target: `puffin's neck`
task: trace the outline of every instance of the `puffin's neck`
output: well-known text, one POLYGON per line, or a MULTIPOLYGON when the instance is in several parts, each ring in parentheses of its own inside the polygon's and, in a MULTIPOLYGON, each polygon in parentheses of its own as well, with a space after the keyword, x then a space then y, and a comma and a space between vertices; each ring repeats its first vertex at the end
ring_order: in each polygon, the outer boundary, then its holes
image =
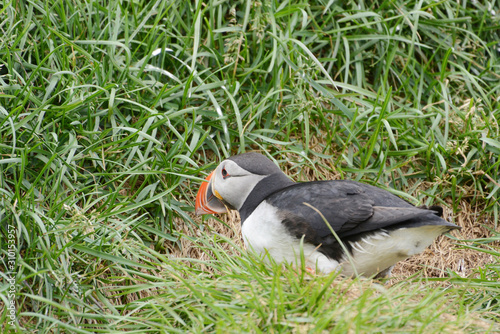
POLYGON ((276 192, 289 186, 294 184, 294 181, 290 180, 285 174, 280 171, 279 173, 272 174, 266 177, 257 183, 253 190, 250 192, 245 201, 239 210, 240 215, 242 224, 252 213, 258 205, 270 195, 276 192))

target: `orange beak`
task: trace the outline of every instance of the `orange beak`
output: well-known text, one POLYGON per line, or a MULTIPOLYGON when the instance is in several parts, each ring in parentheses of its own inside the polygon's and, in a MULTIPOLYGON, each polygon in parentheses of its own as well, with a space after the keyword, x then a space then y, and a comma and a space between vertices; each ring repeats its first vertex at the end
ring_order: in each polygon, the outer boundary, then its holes
POLYGON ((212 189, 212 184, 211 179, 214 173, 214 171, 206 177, 206 181, 201 184, 196 197, 195 212, 198 215, 207 214, 224 213, 228 211, 225 205, 220 199, 216 197, 212 189))

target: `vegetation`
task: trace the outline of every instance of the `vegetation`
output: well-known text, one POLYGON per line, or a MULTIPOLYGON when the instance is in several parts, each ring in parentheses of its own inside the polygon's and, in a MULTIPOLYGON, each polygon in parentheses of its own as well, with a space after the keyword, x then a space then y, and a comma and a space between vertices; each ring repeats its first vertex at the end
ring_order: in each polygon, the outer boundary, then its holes
POLYGON ((496 1, 242 1, 49 0, 43 1, 4 1, 0 11, 0 233, 1 257, 0 314, 2 332, 23 331, 38 333, 155 332, 291 332, 407 332, 486 332, 499 330, 500 298, 499 202, 500 190, 500 3, 496 1), (328 276, 312 276, 293 267, 268 264, 241 248, 236 217, 200 218, 193 215, 194 195, 204 176, 224 157, 251 150, 267 153, 295 180, 343 178, 357 180, 386 188, 413 203, 443 205, 450 220, 464 227, 439 251, 419 257, 417 269, 399 268, 397 279, 386 282, 328 276), (14 324, 8 306, 13 290, 16 303, 14 324), (15 240, 15 257, 11 251, 9 240, 15 240), (438 258, 445 261, 438 266, 431 259, 438 258))

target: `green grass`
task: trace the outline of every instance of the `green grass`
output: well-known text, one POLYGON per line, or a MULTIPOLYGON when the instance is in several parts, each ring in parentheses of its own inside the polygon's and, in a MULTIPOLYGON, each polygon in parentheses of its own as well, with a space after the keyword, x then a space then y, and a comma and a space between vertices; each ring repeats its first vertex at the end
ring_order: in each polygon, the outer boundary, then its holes
POLYGON ((23 329, 41 332, 276 332, 480 332, 498 330, 499 286, 498 222, 500 217, 500 63, 499 59, 500 3, 475 1, 463 6, 455 1, 377 1, 373 2, 327 1, 238 2, 234 1, 46 1, 5 1, 0 10, 0 204, 1 256, 0 318, 4 331, 23 329), (463 203, 476 212, 473 223, 490 227, 492 237, 456 243, 493 259, 465 279, 450 269, 448 282, 428 282, 418 275, 391 286, 358 279, 343 279, 327 276, 310 279, 290 268, 264 264, 192 216, 195 191, 205 174, 226 156, 250 150, 267 152, 296 179, 323 178, 332 174, 385 187, 416 204, 441 204, 451 209, 453 221, 466 214, 463 203), (16 256, 12 274, 15 278, 16 326, 8 325, 8 239, 15 234, 16 256), (186 238, 209 259, 174 257, 186 238))

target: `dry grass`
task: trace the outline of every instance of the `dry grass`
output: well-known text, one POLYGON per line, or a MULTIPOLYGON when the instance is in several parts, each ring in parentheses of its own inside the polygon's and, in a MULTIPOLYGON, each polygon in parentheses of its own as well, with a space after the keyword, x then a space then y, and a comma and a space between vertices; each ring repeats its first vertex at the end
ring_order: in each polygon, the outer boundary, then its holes
MULTIPOLYGON (((490 234, 486 227, 491 220, 486 217, 477 218, 476 210, 472 209, 468 203, 464 201, 460 203, 462 211, 454 217, 453 222, 462 227, 462 229, 451 232, 452 236, 458 240, 454 240, 446 236, 439 237, 426 251, 419 255, 410 258, 397 264, 393 271, 393 276, 398 277, 406 277, 420 271, 422 276, 427 277, 447 277, 447 270, 452 270, 464 277, 469 276, 477 268, 493 262, 493 257, 489 254, 461 247, 467 242, 460 240, 466 240, 489 237, 490 234)), ((445 209, 445 216, 449 218, 449 210, 445 209)))
MULTIPOLYGON (((170 256, 177 258, 188 259, 196 259, 202 261, 210 261, 210 254, 202 248, 196 240, 206 235, 213 235, 215 234, 224 236, 233 240, 235 244, 241 248, 245 248, 241 234, 241 225, 239 215, 236 211, 232 211, 218 217, 220 221, 213 218, 205 219, 204 231, 198 230, 194 230, 187 225, 182 219, 175 219, 176 231, 187 237, 180 238, 177 244, 168 243, 168 248, 170 256)), ((224 242, 221 247, 238 255, 238 251, 234 249, 229 249, 233 246, 224 242)), ((201 264, 201 269, 210 271, 212 269, 201 264)), ((193 219, 198 221, 201 225, 201 217, 197 217, 193 215, 193 219)), ((186 261, 187 265, 191 261, 186 261)))

